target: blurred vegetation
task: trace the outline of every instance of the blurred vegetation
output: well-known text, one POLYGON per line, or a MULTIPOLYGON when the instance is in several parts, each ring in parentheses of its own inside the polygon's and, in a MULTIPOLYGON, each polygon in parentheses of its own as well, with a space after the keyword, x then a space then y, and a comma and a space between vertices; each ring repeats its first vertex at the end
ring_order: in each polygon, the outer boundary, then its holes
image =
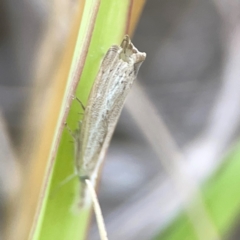
MULTIPOLYGON (((224 162, 218 171, 206 182, 202 188, 202 194, 205 204, 206 208, 208 212, 219 232, 221 237, 225 238, 229 233, 231 231, 235 221, 239 215, 240 211, 240 194, 239 190, 240 178, 240 144, 237 144, 231 152, 226 158, 224 162)), ((183 211, 179 216, 175 218, 171 224, 157 237, 154 239, 165 240, 171 240, 169 239, 180 240, 184 239, 187 240, 193 240, 198 239, 195 234, 193 227, 186 214, 183 211)))

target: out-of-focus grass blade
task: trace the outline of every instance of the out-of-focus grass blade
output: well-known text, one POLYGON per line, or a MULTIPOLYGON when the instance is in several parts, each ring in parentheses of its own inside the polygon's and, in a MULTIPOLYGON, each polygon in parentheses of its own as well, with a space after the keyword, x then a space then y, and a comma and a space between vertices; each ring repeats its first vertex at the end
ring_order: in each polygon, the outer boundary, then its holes
MULTIPOLYGON (((209 214, 217 228, 221 236, 224 237, 231 229, 233 227, 234 221, 239 214, 240 210, 240 194, 239 190, 240 180, 240 145, 238 144, 234 150, 230 154, 226 159, 226 160, 221 167, 216 173, 203 187, 203 192, 202 192, 206 207, 209 212, 209 214)), ((156 239, 163 240, 179 240, 186 239, 193 240, 197 239, 190 221, 184 213, 181 213, 168 228, 159 235, 156 239)))

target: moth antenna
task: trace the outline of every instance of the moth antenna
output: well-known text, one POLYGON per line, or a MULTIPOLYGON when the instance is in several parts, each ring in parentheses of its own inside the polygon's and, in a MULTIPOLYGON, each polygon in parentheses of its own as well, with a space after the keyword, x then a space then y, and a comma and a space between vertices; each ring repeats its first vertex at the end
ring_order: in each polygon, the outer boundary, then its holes
POLYGON ((75 140, 75 134, 74 133, 67 124, 65 121, 64 125, 68 131, 70 135, 71 135, 74 140, 75 140))
POLYGON ((92 200, 95 214, 98 227, 100 238, 102 240, 108 240, 106 229, 102 213, 98 200, 95 190, 90 180, 89 179, 85 179, 85 182, 90 193, 92 200))

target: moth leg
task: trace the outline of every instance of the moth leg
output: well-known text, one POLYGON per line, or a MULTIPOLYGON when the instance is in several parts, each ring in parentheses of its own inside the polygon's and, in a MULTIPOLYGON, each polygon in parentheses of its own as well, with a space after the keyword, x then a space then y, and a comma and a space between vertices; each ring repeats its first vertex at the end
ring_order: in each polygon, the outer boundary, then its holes
POLYGON ((75 141, 76 141, 76 137, 74 133, 67 124, 65 121, 64 125, 68 131, 70 135, 71 135, 74 140, 75 141))
POLYGON ((81 120, 79 121, 78 122, 78 127, 75 132, 77 133, 75 134, 80 134, 81 130, 82 120, 81 120))
MULTIPOLYGON (((66 122, 65 125, 65 126, 71 136, 72 136, 74 145, 76 145, 76 143, 77 143, 80 130, 78 129, 73 132, 67 124, 66 122)), ((74 158, 73 164, 74 168, 74 174, 72 175, 76 176, 78 175, 78 171, 76 167, 76 162, 75 164, 76 159, 74 158)), ((79 124, 81 124, 80 121, 79 124)), ((76 146, 75 147, 76 149, 76 146)))
POLYGON ((85 106, 84 105, 78 97, 75 97, 75 98, 79 103, 84 111, 85 111, 85 106))
POLYGON ((69 182, 74 178, 77 177, 77 174, 75 173, 67 177, 58 184, 59 185, 55 187, 52 191, 50 195, 50 197, 53 197, 60 189, 60 188, 69 182))

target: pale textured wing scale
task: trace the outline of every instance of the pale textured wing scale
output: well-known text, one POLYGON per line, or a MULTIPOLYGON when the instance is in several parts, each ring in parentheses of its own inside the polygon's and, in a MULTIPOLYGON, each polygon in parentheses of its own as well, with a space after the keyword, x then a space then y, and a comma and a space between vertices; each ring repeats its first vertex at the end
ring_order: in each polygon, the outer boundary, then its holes
MULTIPOLYGON (((138 51, 131 42, 129 37, 126 35, 122 42, 121 46, 112 46, 106 54, 103 60, 96 79, 89 96, 81 126, 81 131, 77 139, 75 153, 76 151, 76 167, 77 173, 80 179, 90 179, 94 185, 98 170, 103 160, 122 109, 126 98, 133 83, 137 75, 139 69, 147 54, 138 51)), ((82 191, 84 196, 84 187, 82 191)))

